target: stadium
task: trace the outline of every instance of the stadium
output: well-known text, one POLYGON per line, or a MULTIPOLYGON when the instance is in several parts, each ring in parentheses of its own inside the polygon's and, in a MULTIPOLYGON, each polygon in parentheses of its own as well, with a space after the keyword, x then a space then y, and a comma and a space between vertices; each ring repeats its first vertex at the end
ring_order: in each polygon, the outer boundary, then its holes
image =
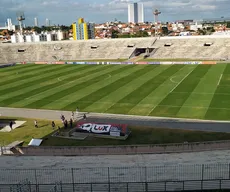
MULTIPOLYGON (((0 79, 0 107, 2 116, 27 118, 36 119, 44 124, 43 135, 34 130, 23 133, 23 127, 15 130, 19 132, 10 136, 4 133, 0 138, 4 139, 8 137, 11 142, 16 138, 28 144, 31 137, 30 133, 37 137, 45 139, 42 147, 28 147, 8 146, 16 155, 25 156, 50 156, 63 154, 63 156, 124 155, 174 153, 228 149, 230 145, 229 138, 230 103, 229 96, 230 67, 228 63, 230 59, 230 36, 190 36, 188 37, 177 37, 114 39, 78 41, 45 42, 39 43, 0 44, 0 79), (167 136, 178 137, 175 135, 194 134, 188 131, 204 131, 199 139, 192 139, 190 144, 189 136, 182 139, 180 144, 172 144, 168 140, 166 145, 160 145, 133 140, 127 140, 128 146, 123 146, 119 144, 127 141, 105 141, 105 146, 101 147, 99 140, 94 139, 83 141, 75 141, 67 142, 71 147, 62 148, 62 140, 52 139, 53 130, 46 131, 49 123, 39 119, 45 119, 58 121, 61 113, 68 117, 70 113, 77 109, 81 110, 79 114, 87 114, 87 122, 105 123, 113 125, 123 124, 143 126, 153 125, 157 128, 186 129, 187 133, 176 132, 167 134, 164 129, 162 138, 167 136), (210 140, 210 131, 215 132, 214 139, 210 140), (85 146, 77 145, 82 142, 85 146), (55 145, 50 147, 50 143, 55 145)), ((51 189, 56 191, 183 191, 225 189, 229 189, 229 164, 224 164, 176 166, 172 165, 156 167, 151 166, 127 167, 116 167, 88 168, 83 159, 78 168, 63 167, 59 171, 57 166, 48 166, 47 170, 35 170, 8 170, 0 169, 0 191, 17 191, 20 187, 25 191, 47 191, 51 189), (7 174, 8 180, 2 176, 7 174), (26 179, 20 184, 21 178, 26 179)), ((130 137, 135 138, 135 129, 130 137)), ((76 120, 83 121, 82 117, 76 120)), ((172 140, 175 143, 179 140, 172 140)), ((5 149, 1 149, 2 154, 5 149)), ((120 166, 128 166, 124 164, 120 166)))

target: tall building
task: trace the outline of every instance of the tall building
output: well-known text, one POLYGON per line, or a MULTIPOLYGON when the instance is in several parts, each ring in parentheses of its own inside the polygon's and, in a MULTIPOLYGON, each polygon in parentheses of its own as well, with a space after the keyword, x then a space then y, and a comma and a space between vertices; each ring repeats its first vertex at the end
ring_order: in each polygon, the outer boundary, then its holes
POLYGON ((144 21, 144 8, 143 3, 132 3, 128 4, 128 22, 131 23, 143 23, 144 21))
POLYGON ((38 19, 36 18, 34 18, 34 26, 37 27, 38 27, 38 19))
POLYGON ((86 23, 83 18, 79 18, 77 23, 73 23, 72 25, 73 31, 73 39, 76 40, 80 40, 95 39, 95 25, 92 23, 86 23))
POLYGON ((47 17, 45 23, 46 26, 50 26, 50 21, 47 17))

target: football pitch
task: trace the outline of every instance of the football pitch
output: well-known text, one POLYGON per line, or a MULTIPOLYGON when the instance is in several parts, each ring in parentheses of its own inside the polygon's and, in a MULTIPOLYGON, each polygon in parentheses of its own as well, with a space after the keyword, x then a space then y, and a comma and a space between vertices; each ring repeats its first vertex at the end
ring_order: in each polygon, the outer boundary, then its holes
POLYGON ((26 65, 17 65, 13 67, 0 68, 0 107, 6 107, 29 108, 75 111, 77 107, 82 111, 106 113, 112 113, 170 117, 177 117, 207 119, 224 120, 230 120, 230 65, 226 64, 210 65, 37 65, 30 64, 26 65))

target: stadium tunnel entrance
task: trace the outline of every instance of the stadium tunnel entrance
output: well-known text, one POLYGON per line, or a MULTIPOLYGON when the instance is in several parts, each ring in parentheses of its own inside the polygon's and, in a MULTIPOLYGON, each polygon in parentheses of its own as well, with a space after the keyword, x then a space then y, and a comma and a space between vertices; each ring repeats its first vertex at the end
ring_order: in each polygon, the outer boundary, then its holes
POLYGON ((131 55, 130 58, 135 57, 142 55, 143 55, 144 58, 149 57, 151 53, 154 53, 155 48, 136 48, 131 55))

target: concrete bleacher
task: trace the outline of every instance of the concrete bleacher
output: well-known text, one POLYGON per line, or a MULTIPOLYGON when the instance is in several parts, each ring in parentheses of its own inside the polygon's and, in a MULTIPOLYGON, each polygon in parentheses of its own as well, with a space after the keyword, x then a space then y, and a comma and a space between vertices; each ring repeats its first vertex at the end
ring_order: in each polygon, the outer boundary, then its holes
POLYGON ((230 36, 189 36, 187 37, 167 37, 161 38, 157 40, 153 47, 157 48, 157 51, 152 56, 151 54, 151 58, 160 59, 184 58, 189 59, 211 59, 215 60, 226 59, 230 59, 230 54, 229 50, 230 42, 230 36), (205 43, 211 43, 211 46, 204 46, 205 43), (165 46, 166 44, 171 46, 165 46))
POLYGON ((136 48, 155 48, 156 51, 150 54, 150 58, 157 59, 170 59, 175 58, 198 59, 211 59, 215 60, 226 59, 230 59, 230 36, 188 36, 184 37, 169 37, 155 38, 151 37, 147 38, 111 39, 79 41, 57 41, 51 42, 29 43, 7 44, 0 44, 0 61, 3 63, 22 62, 49 61, 56 61, 61 60, 65 61, 70 60, 79 60, 122 59, 126 59, 128 60, 136 48), (204 46, 205 43, 211 43, 211 46, 204 46), (170 46, 165 47, 165 44, 170 44, 170 46), (17 50, 25 50, 21 52, 17 50))
POLYGON ((130 57, 130 56, 136 48, 141 48, 150 47, 156 39, 154 38, 133 38, 129 39, 111 39, 79 41, 60 41, 50 42, 30 43, 8 44, 0 44, 0 60, 4 63, 12 62, 35 61, 44 61, 67 60, 76 60, 111 59, 125 59, 130 57), (18 52, 18 50, 24 50, 24 52, 18 52), (133 45, 133 47, 128 47, 128 45, 133 45))

